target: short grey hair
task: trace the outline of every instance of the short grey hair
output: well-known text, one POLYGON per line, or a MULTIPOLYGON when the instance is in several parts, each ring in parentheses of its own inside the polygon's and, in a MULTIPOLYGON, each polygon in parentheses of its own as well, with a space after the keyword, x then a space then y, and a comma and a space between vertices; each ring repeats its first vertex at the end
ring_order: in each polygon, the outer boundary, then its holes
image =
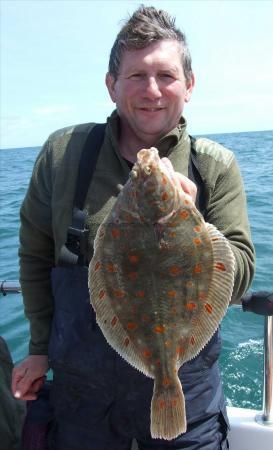
POLYGON ((123 53, 127 50, 133 50, 145 48, 156 41, 165 40, 176 40, 181 46, 182 65, 186 81, 190 81, 192 74, 191 58, 187 43, 186 36, 180 29, 175 26, 175 19, 170 16, 166 11, 158 10, 153 7, 148 7, 141 5, 132 15, 122 28, 118 34, 111 50, 108 70, 115 80, 118 76, 123 53))

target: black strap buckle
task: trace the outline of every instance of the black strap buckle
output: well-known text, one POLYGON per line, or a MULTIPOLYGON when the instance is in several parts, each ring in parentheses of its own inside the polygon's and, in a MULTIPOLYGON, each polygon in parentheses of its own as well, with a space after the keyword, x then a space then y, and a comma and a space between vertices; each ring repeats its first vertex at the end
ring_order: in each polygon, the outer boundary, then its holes
POLYGON ((60 266, 66 266, 79 265, 83 266, 88 264, 87 260, 88 238, 89 234, 89 230, 85 224, 85 220, 87 215, 86 212, 79 209, 75 207, 73 209, 72 220, 72 224, 68 228, 66 243, 62 246, 59 257, 58 264, 60 266))

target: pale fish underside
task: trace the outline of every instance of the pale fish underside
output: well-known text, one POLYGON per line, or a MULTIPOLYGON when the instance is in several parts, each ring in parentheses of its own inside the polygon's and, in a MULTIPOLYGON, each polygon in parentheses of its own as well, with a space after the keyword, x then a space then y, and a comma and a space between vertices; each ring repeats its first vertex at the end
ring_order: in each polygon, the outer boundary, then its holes
POLYGON ((154 389, 151 404, 151 434, 153 438, 173 439, 186 431, 186 417, 184 396, 177 371, 183 364, 196 356, 204 347, 216 330, 225 313, 232 294, 234 278, 234 257, 227 239, 212 225, 205 222, 188 195, 184 193, 170 162, 159 158, 157 149, 141 150, 130 177, 119 195, 113 208, 98 230, 94 246, 94 254, 89 269, 89 286, 91 303, 96 313, 97 322, 109 344, 129 363, 147 376, 154 379, 154 389))

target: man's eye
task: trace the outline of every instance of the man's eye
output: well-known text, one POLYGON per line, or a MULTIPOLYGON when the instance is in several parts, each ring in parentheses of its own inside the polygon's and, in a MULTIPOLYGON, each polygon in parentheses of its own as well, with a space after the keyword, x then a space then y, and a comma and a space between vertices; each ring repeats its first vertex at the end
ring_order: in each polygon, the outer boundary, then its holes
POLYGON ((172 79, 174 78, 172 74, 168 73, 163 73, 159 75, 161 78, 172 79))
POLYGON ((140 73, 134 73, 136 74, 131 74, 129 78, 134 80, 134 79, 138 80, 136 79, 140 79, 144 76, 140 73))

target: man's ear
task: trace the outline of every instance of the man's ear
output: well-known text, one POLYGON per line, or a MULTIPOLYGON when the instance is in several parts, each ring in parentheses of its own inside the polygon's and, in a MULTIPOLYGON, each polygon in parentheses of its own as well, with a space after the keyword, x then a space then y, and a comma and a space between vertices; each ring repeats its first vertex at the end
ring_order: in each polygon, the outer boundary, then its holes
POLYGON ((193 73, 192 72, 190 80, 187 81, 187 88, 185 96, 185 102, 189 102, 191 97, 192 92, 195 84, 195 77, 193 73))
POLYGON ((108 72, 106 75, 105 81, 109 94, 111 98, 114 103, 116 102, 115 85, 116 82, 113 76, 108 72))

